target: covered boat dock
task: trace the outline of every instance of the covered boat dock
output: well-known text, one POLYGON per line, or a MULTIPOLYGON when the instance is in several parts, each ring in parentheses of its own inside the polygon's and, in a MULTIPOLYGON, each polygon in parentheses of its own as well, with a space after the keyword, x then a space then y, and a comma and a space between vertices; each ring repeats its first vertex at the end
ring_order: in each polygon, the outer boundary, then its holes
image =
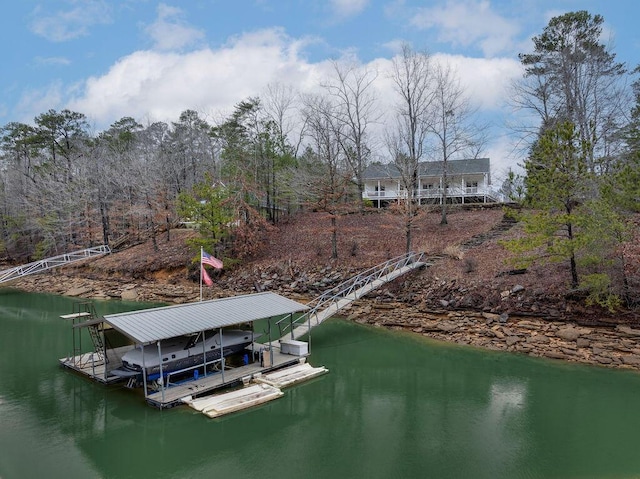
POLYGON ((61 365, 105 384, 120 382, 124 380, 112 372, 122 366, 122 356, 136 345, 141 346, 143 353, 148 348, 162 356, 161 341, 185 335, 203 334, 208 331, 218 331, 224 341, 223 328, 240 325, 250 325, 253 332, 256 321, 265 320, 266 335, 248 345, 241 364, 234 364, 223 353, 219 359, 207 360, 204 354, 202 363, 178 372, 163 374, 161 362, 158 379, 149 379, 143 367, 143 383, 144 397, 149 404, 159 408, 168 408, 180 404, 185 397, 197 398, 218 389, 244 383, 267 372, 298 363, 309 354, 308 348, 291 351, 282 351, 277 337, 271 338, 271 319, 279 320, 309 310, 307 306, 274 293, 264 292, 171 306, 107 315, 98 318, 92 311, 77 311, 62 318, 72 322, 74 353, 68 357, 60 359, 61 365), (88 328, 93 344, 94 352, 83 352, 81 345, 81 328, 88 328), (130 344, 125 346, 111 347, 109 333, 113 330, 124 336, 130 344))

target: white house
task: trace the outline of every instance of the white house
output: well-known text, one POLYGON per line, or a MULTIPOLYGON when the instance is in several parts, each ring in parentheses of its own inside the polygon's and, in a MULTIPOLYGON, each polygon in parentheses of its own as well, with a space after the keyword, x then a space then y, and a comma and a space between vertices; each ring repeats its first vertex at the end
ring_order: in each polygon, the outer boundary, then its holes
MULTIPOLYGON (((491 186, 490 165, 490 158, 477 158, 475 159, 452 160, 446 161, 447 171, 447 182, 446 199, 447 203, 491 203, 503 201, 503 196, 491 186)), ((373 164, 366 168, 363 174, 364 185, 363 198, 373 201, 375 205, 382 206, 391 202, 407 198, 407 192, 403 183, 400 169, 394 164, 373 164)), ((438 161, 419 162, 418 169, 417 186, 413 198, 421 204, 441 204, 443 196, 443 161, 438 161)))

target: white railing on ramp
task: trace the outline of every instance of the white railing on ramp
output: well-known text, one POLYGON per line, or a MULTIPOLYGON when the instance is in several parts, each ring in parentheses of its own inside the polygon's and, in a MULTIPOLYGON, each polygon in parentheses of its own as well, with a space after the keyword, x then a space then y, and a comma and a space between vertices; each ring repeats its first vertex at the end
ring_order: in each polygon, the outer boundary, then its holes
POLYGON ((295 318, 291 316, 282 319, 276 323, 279 328, 281 338, 280 341, 287 339, 297 339, 308 333, 312 327, 319 325, 328 318, 334 315, 341 309, 373 290, 410 271, 426 265, 423 261, 424 253, 410 252, 382 263, 365 271, 327 291, 307 304, 310 308, 307 312, 295 318))
POLYGON ((110 253, 112 251, 107 244, 95 247, 87 248, 86 249, 60 255, 8 269, 0 272, 0 283, 7 282, 27 275, 39 273, 43 271, 89 258, 110 253))

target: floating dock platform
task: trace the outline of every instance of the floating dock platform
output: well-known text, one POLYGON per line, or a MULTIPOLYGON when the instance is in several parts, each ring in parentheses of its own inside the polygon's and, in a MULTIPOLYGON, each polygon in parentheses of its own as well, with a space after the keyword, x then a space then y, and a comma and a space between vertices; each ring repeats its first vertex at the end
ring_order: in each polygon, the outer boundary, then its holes
POLYGON ((263 375, 257 375, 253 379, 253 384, 244 387, 236 390, 195 399, 189 396, 181 399, 182 402, 211 418, 214 418, 260 405, 283 396, 282 388, 287 387, 329 372, 325 367, 312 367, 308 362, 291 366, 263 375))
POLYGON ((254 384, 238 390, 193 400, 189 400, 183 401, 188 405, 211 418, 217 417, 249 408, 274 400, 282 396, 283 392, 278 388, 265 384, 254 384))
POLYGON ((254 378, 255 382, 269 385, 278 388, 288 387, 329 372, 325 367, 313 367, 308 363, 304 363, 298 365, 289 367, 273 372, 254 378))

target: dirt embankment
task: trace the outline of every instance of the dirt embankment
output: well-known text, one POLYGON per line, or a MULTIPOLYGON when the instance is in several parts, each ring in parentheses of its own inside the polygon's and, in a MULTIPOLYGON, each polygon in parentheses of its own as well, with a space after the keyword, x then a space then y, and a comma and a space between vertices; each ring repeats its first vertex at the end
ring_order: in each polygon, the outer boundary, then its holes
MULTIPOLYGON (((412 224, 412 243, 416 251, 424 251, 429 267, 398 279, 355 303, 344 314, 356 321, 391 328, 400 328, 438 339, 488 348, 608 366, 640 369, 640 321, 636 312, 626 311, 613 315, 597 308, 587 308, 582 300, 567 295, 568 272, 562 263, 516 271, 500 241, 520 234, 520 226, 506 219, 501 209, 488 208, 472 210, 451 210, 448 225, 441 226, 439 212, 424 212, 412 224)), ((202 288, 204 299, 269 290, 303 302, 372 266, 404 253, 405 227, 402 216, 388 212, 374 211, 366 215, 350 214, 338 218, 338 260, 331 260, 331 234, 329 217, 321 212, 299 215, 269 232, 259 257, 213 274, 214 286, 202 288)), ((172 303, 196 301, 200 296, 197 254, 185 247, 185 240, 195 233, 188 230, 174 230, 157 238, 157 251, 150 241, 101 258, 23 278, 12 285, 20 289, 90 298, 172 303)))

